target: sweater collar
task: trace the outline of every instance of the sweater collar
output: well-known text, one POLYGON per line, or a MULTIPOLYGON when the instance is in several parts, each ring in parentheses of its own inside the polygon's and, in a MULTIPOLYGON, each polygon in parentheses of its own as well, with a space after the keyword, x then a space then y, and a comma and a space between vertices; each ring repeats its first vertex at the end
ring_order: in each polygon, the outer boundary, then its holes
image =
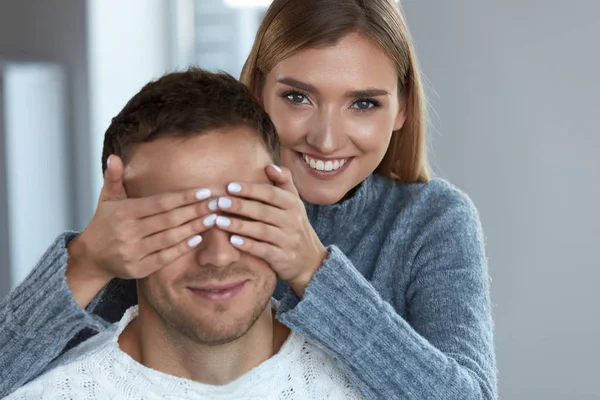
POLYGON ((348 197, 337 203, 329 205, 317 205, 306 202, 304 202, 309 220, 321 239, 325 240, 334 232, 339 232, 351 227, 355 229, 363 224, 366 220, 367 210, 375 197, 376 179, 372 173, 358 185, 354 188, 352 193, 348 197))

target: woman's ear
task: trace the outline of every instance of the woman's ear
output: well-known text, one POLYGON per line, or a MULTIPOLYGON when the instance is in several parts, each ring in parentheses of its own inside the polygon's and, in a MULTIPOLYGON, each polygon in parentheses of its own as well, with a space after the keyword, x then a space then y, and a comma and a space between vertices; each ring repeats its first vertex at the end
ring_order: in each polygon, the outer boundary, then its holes
POLYGON ((401 95, 399 103, 398 110, 398 111, 394 125, 393 131, 397 131, 401 129, 403 126, 406 120, 406 97, 401 95))
POLYGON ((254 95, 259 104, 263 105, 262 96, 263 88, 264 84, 264 80, 262 72, 256 68, 255 69, 253 73, 253 87, 254 95))

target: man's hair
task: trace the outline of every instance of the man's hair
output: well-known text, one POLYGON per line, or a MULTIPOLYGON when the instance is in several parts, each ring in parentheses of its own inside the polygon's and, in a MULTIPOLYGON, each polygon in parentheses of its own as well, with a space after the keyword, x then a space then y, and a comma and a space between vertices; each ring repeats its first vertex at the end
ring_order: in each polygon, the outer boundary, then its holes
POLYGON ((268 115, 245 86, 227 73, 213 73, 194 67, 182 72, 176 72, 167 74, 158 79, 147 84, 127 103, 123 109, 112 121, 105 134, 102 158, 102 172, 106 170, 108 157, 112 154, 119 156, 126 162, 134 145, 152 141, 161 137, 192 137, 210 130, 243 126, 255 130, 275 163, 279 163, 279 140, 274 126, 268 115))

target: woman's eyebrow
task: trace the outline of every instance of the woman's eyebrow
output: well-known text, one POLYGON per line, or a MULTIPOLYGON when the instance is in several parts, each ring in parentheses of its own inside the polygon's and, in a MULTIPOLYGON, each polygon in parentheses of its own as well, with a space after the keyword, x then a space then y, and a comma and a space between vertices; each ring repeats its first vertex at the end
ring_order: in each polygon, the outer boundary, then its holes
POLYGON ((345 95, 350 98, 372 97, 383 96, 388 96, 392 94, 385 89, 373 88, 368 88, 366 89, 357 90, 351 91, 347 91, 345 95))
POLYGON ((318 89, 314 86, 310 84, 302 82, 290 77, 285 77, 278 79, 278 82, 283 84, 297 88, 307 92, 312 92, 310 93, 318 94, 318 89))
MULTIPOLYGON (((351 98, 369 97, 386 96, 390 96, 391 94, 388 90, 377 88, 372 87, 364 89, 347 91, 345 94, 346 97, 351 98)), ((278 82, 289 86, 297 88, 310 93, 317 94, 319 93, 318 89, 314 86, 310 84, 306 83, 290 77, 284 77, 279 79, 278 78, 278 82)))

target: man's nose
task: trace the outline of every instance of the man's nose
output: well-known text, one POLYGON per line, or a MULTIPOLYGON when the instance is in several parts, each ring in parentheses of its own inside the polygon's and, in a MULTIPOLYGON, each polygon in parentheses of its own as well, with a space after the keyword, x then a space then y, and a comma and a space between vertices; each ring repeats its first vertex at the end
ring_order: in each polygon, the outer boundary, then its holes
POLYGON ((230 234, 217 228, 212 228, 204 233, 202 242, 196 251, 196 260, 199 265, 212 265, 218 267, 225 267, 240 260, 240 251, 230 243, 230 234))

